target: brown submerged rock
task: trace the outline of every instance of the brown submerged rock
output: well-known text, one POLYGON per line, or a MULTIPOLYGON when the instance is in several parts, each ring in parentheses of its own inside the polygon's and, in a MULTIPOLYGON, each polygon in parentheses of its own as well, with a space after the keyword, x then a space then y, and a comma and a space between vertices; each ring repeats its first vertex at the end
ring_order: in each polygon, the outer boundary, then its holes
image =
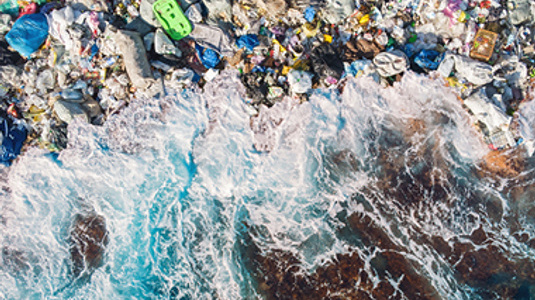
POLYGON ((105 220, 102 216, 94 214, 85 215, 79 214, 76 217, 70 232, 70 248, 71 258, 73 265, 73 273, 76 278, 84 272, 90 272, 99 267, 102 263, 104 254, 108 241, 108 233, 107 233, 105 220))
POLYGON ((337 254, 332 263, 320 267, 310 274, 301 267, 300 260, 292 253, 279 250, 271 250, 264 254, 255 244, 248 245, 247 254, 251 263, 253 277, 257 283, 260 292, 265 299, 402 299, 402 295, 388 282, 391 278, 399 282, 399 288, 407 299, 440 299, 438 293, 427 278, 421 274, 416 265, 401 254, 403 247, 396 245, 369 217, 356 214, 349 217, 351 231, 359 235, 365 247, 377 247, 380 251, 371 259, 372 274, 365 268, 366 264, 356 251, 346 254, 337 254), (381 281, 376 287, 372 281, 372 278, 378 276, 381 281))
POLYGON ((512 150, 508 150, 492 151, 487 154, 483 159, 480 165, 481 168, 480 175, 484 176, 501 177, 506 178, 510 178, 518 176, 523 171, 524 167, 524 162, 517 148, 512 150))
MULTIPOLYGON (((392 239, 388 232, 365 213, 355 213, 345 219, 344 233, 358 238, 359 246, 375 254, 367 264, 357 251, 337 255, 331 262, 312 271, 305 270, 301 267, 300 258, 292 253, 279 250, 262 251, 254 245, 247 254, 253 263, 253 277, 258 284, 260 293, 267 299, 402 299, 443 299, 416 262, 412 261, 404 253, 412 252, 392 239), (397 292, 388 279, 399 281, 397 292), (379 278, 381 283, 374 285, 371 278, 379 278)), ((367 200, 361 202, 368 213, 379 210, 381 214, 387 212, 389 206, 396 205, 398 211, 407 212, 412 208, 441 203, 454 205, 458 196, 467 197, 465 203, 476 210, 483 206, 490 219, 498 223, 503 219, 512 227, 509 217, 505 217, 500 198, 476 193, 468 186, 453 186, 454 178, 449 166, 441 156, 439 137, 428 133, 428 124, 417 118, 399 126, 400 131, 383 136, 370 150, 374 155, 374 163, 381 166, 375 184, 360 191, 367 200), (367 201, 374 202, 374 208, 370 205, 367 201), (422 146, 414 148, 417 143, 422 146)), ((481 226, 468 235, 447 240, 440 236, 429 236, 415 228, 419 236, 412 237, 413 241, 432 249, 443 258, 453 272, 458 284, 470 286, 484 299, 514 299, 531 285, 535 285, 535 263, 533 259, 514 257, 506 246, 495 242, 498 238, 481 226)), ((489 179, 504 178, 526 181, 520 177, 526 177, 523 159, 517 151, 491 151, 479 166, 474 175, 489 179)), ((534 184, 525 184, 521 186, 510 186, 505 191, 517 207, 523 208, 523 215, 535 214, 535 208, 519 200, 533 198, 534 184)), ((515 238, 529 247, 535 248, 535 240, 524 234, 517 234, 515 238)), ((353 162, 341 152, 331 159, 335 164, 353 162)), ((510 228, 512 233, 522 230, 520 222, 516 228, 510 228)))

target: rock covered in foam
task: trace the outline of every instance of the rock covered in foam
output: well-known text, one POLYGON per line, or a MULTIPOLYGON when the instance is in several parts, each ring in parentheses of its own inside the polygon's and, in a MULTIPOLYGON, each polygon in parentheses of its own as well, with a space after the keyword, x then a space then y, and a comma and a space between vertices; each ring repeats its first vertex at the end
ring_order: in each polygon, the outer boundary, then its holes
POLYGON ((70 248, 71 258, 73 265, 73 274, 77 277, 86 271, 90 272, 99 267, 102 263, 106 247, 108 243, 108 234, 104 217, 93 213, 85 215, 80 213, 76 216, 70 232, 70 248))

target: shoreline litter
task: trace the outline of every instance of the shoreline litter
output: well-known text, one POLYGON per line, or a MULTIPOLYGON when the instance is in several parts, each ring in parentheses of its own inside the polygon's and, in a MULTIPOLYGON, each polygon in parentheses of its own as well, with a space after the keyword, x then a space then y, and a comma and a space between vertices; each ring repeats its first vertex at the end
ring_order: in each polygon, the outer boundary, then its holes
POLYGON ((225 68, 237 68, 250 100, 251 112, 258 111, 261 105, 271 107, 288 95, 304 101, 314 88, 341 88, 347 77, 370 76, 385 87, 394 83, 408 70, 442 78, 458 96, 471 114, 490 148, 496 150, 525 145, 529 155, 533 155, 535 138, 521 113, 522 107, 534 98, 535 80, 535 2, 528 0, 291 0, 284 1, 250 0, 109 0, 26 1, 4 0, 0 5, 0 105, 2 163, 9 165, 25 147, 36 146, 59 152, 67 146, 67 124, 78 118, 98 126, 140 96, 157 97, 165 91, 165 86, 180 87, 202 86, 225 68))

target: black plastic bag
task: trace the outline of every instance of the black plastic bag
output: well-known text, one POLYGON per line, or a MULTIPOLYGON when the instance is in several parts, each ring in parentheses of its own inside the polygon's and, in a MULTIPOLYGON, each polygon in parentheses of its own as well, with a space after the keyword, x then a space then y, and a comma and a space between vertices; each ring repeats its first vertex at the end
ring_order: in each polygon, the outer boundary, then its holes
POLYGON ((340 52, 331 44, 327 43, 323 43, 312 50, 310 57, 314 73, 322 79, 331 76, 337 79, 340 79, 344 71, 344 66, 342 61, 340 52))

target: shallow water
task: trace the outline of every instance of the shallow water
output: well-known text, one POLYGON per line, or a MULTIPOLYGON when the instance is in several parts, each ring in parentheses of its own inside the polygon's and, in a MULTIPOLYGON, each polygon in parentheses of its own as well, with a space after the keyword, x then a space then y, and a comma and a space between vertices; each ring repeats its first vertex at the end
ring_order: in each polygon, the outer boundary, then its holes
MULTIPOLYGON (((264 107, 257 118, 250 119, 243 90, 235 73, 225 73, 200 90, 171 91, 164 99, 139 99, 100 128, 77 122, 69 126, 69 147, 56 157, 38 149, 30 149, 5 173, 0 205, 0 299, 250 299, 319 298, 362 299, 528 299, 535 294, 535 278, 532 273, 535 262, 535 189, 533 159, 525 158, 507 162, 513 171, 504 174, 481 163, 488 151, 458 100, 442 84, 410 73, 389 89, 379 88, 371 79, 359 78, 347 83, 342 94, 332 90, 317 90, 304 105, 288 98, 269 109, 264 107), (108 238, 101 263, 75 279, 70 250, 70 229, 77 215, 100 214, 105 219, 108 238)), ((526 120, 534 128, 534 118, 526 120)))

